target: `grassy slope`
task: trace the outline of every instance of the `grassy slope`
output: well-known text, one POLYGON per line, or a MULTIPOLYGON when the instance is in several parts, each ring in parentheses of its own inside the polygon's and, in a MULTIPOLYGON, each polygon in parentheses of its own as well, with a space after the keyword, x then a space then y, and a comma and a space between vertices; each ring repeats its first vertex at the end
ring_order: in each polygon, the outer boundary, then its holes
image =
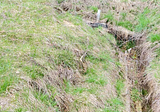
MULTIPOLYGON (((119 111, 123 110, 123 100, 121 99, 121 95, 123 88, 123 79, 118 80, 116 76, 119 70, 117 66, 121 66, 114 56, 115 51, 114 51, 111 46, 105 38, 112 39, 113 43, 114 41, 113 37, 107 34, 103 35, 100 35, 98 29, 93 29, 85 25, 81 18, 82 17, 73 16, 68 13, 64 14, 56 14, 51 5, 52 3, 48 0, 25 0, 21 2, 17 0, 10 1, 6 0, 0 4, 0 72, 0 102, 4 102, 4 105, 0 105, 1 110, 4 111, 14 110, 19 112, 24 111, 57 111, 61 110, 80 111, 88 110, 92 111, 94 110, 98 112, 103 111, 109 112, 114 111, 119 111), (56 83, 45 78, 49 76, 56 80, 54 74, 62 77, 62 80, 56 83), (80 60, 81 56, 87 52, 87 56, 83 60, 83 65, 80 60), (33 81, 37 84, 40 89, 36 89, 33 81), (63 76, 70 73, 71 75, 63 76), (62 101, 66 102, 62 105, 62 101), (60 100, 61 97, 64 100, 60 100)), ((131 12, 140 11, 131 19, 128 10, 120 12, 120 17, 117 21, 114 10, 101 16, 105 18, 109 18, 112 22, 131 30, 140 32, 152 30, 150 33, 149 39, 153 42, 160 41, 159 32, 159 13, 156 8, 154 11, 151 7, 147 8, 143 7, 141 10, 140 7, 136 8, 131 12)), ((159 79, 159 55, 153 61, 149 70, 154 73, 158 81, 159 79)), ((95 10, 96 6, 92 9, 95 10)))
POLYGON ((27 0, 21 2, 17 0, 10 1, 6 0, 0 4, 0 56, 0 101, 5 104, 0 106, 1 111, 9 111, 13 110, 18 112, 25 111, 65 111, 63 110, 78 111, 89 110, 112 112, 123 110, 123 102, 120 97, 121 91, 123 88, 123 80, 118 81, 114 76, 118 75, 118 68, 119 64, 114 57, 114 51, 106 39, 107 38, 111 39, 114 43, 113 37, 108 34, 100 35, 98 29, 93 29, 85 25, 80 17, 74 17, 68 13, 64 14, 56 14, 51 6, 44 4, 49 4, 50 2, 46 0, 37 0, 39 1, 27 0), (56 80, 54 74, 58 75, 62 81, 55 83, 45 77, 53 77, 53 80, 56 80), (87 51, 87 56, 83 60, 83 64, 80 60, 81 56, 87 51), (112 83, 111 77, 115 78, 114 81, 118 83, 112 83), (61 67, 61 73, 59 72, 61 67), (64 101, 64 104, 61 102, 64 101))

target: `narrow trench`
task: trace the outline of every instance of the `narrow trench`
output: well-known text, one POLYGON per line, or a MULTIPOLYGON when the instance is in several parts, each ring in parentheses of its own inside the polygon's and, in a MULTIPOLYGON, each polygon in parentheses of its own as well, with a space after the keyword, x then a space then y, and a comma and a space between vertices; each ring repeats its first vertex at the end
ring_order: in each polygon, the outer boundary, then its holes
MULTIPOLYGON (((148 75, 146 74, 146 70, 147 66, 149 66, 150 55, 152 52, 151 48, 150 50, 150 45, 147 43, 145 35, 141 35, 137 38, 138 37, 133 37, 136 39, 133 41, 131 40, 134 47, 132 46, 127 48, 126 46, 121 48, 118 50, 119 56, 119 60, 123 66, 122 70, 123 69, 125 81, 125 93, 123 93, 123 95, 126 101, 126 112, 149 112, 153 111, 153 107, 154 105, 152 100, 153 98, 153 94, 155 89, 152 90, 152 94, 150 93, 150 91, 152 88, 153 84, 149 84, 154 82, 153 79, 149 79, 148 75), (152 95, 147 99, 146 100, 146 96, 147 98, 149 93, 152 95)), ((122 40, 118 40, 116 39, 117 43, 119 44, 119 41, 121 41, 120 43, 123 44, 122 47, 129 42, 130 42, 130 39, 122 36, 121 39, 122 40)), ((156 111, 154 112, 158 112, 160 111, 156 111)))
MULTIPOLYGON (((146 85, 144 85, 145 70, 147 65, 148 65, 148 61, 144 62, 142 59, 143 53, 142 55, 143 50, 142 52, 143 45, 145 41, 141 41, 141 38, 139 38, 139 39, 135 41, 135 46, 132 48, 128 48, 130 49, 123 51, 127 48, 120 48, 119 53, 119 60, 122 65, 123 65, 122 67, 124 75, 125 81, 125 93, 122 94, 124 97, 126 104, 126 112, 148 112, 151 108, 149 103, 146 103, 145 96, 146 94, 147 96, 147 89, 146 85)), ((141 37, 144 38, 146 37, 141 37)), ((117 41, 119 41, 118 39, 117 41)), ((145 58, 144 56, 143 58, 145 58)), ((123 42, 122 43, 123 45, 123 42)))
POLYGON ((116 28, 112 27, 111 28, 106 25, 97 23, 90 23, 88 24, 94 28, 100 26, 106 29, 108 33, 112 34, 115 38, 117 42, 116 49, 120 63, 122 64, 122 68, 121 68, 123 72, 125 81, 124 82, 125 86, 125 90, 122 94, 123 98, 124 96, 125 102, 126 112, 150 112, 154 110, 156 110, 153 112, 159 112, 160 110, 154 109, 153 110, 155 104, 156 106, 155 107, 158 105, 153 103, 153 95, 156 89, 151 90, 153 85, 154 84, 150 84, 153 83, 152 79, 147 79, 150 78, 145 72, 146 71, 146 67, 149 65, 150 53, 152 53, 151 48, 150 50, 150 45, 147 45, 146 36, 142 34, 138 34, 138 35, 129 31, 126 32, 125 28, 124 31, 120 29, 120 31, 117 26, 116 28), (128 46, 127 44, 130 43, 130 41, 132 46, 128 46), (125 34, 128 32, 129 32, 129 34, 125 34), (148 97, 148 99, 145 98, 148 97))
POLYGON ((126 112, 160 112, 159 104, 160 102, 160 97, 159 99, 160 94, 158 91, 157 93, 158 87, 156 86, 156 82, 153 77, 146 73, 146 69, 149 65, 149 63, 151 59, 151 55, 153 51, 149 42, 147 42, 146 37, 147 36, 142 34, 138 35, 132 36, 133 40, 129 38, 130 34, 127 38, 125 37, 124 36, 122 31, 119 37, 121 38, 116 38, 117 34, 115 36, 115 32, 118 33, 119 32, 112 29, 109 33, 114 35, 118 44, 117 45, 118 47, 120 42, 122 45, 122 46, 117 48, 119 48, 117 51, 119 55, 118 56, 119 60, 122 65, 122 69, 124 76, 125 82, 125 91, 122 95, 126 101, 125 102, 126 108, 126 112), (132 41, 132 46, 124 46, 129 42, 130 42, 132 41))

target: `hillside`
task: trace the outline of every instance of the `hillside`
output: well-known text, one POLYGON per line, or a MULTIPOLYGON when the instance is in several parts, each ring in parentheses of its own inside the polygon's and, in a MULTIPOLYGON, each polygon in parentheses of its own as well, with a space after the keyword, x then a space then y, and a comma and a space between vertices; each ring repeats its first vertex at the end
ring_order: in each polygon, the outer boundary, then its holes
POLYGON ((160 1, 156 0, 148 1, 150 0, 121 0, 117 1, 107 0, 84 0, 80 1, 68 0, 6 0, 0 2, 0 88, 0 111, 5 112, 92 112, 126 112, 130 111, 137 112, 149 112, 147 111, 160 112, 159 106, 160 100, 159 96, 160 92, 160 87, 159 83, 160 77, 160 26, 160 9, 159 11, 160 1), (96 20, 96 12, 101 8, 101 14, 100 23, 106 24, 108 28, 99 27, 93 28, 87 24, 89 22, 94 23, 96 20), (127 34, 125 32, 132 32, 127 34), (125 35, 128 37, 124 39, 125 35), (135 35, 129 35, 133 33, 135 35))

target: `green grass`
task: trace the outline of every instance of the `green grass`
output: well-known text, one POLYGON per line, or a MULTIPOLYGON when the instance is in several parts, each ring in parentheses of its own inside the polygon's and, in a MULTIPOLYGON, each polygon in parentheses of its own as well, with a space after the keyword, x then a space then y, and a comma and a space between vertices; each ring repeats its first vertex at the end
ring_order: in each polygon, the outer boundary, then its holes
MULTIPOLYGON (((115 79, 116 82, 112 83, 115 87, 117 97, 111 97, 112 95, 104 93, 111 81, 110 78, 115 75, 121 65, 115 58, 115 51, 107 40, 106 37, 115 43, 113 36, 108 34, 102 35, 99 32, 102 28, 93 29, 85 24, 81 16, 74 16, 68 12, 61 14, 57 13, 50 4, 53 4, 48 0, 24 0, 20 2, 16 0, 11 1, 7 0, 0 3, 0 18, 1 22, 0 31, 0 82, 1 80, 0 89, 0 97, 7 97, 7 92, 18 85, 20 90, 13 94, 15 97, 12 102, 19 107, 14 110, 18 112, 29 111, 47 111, 51 110, 59 111, 58 101, 54 99, 58 97, 63 93, 67 96, 71 96, 73 101, 70 105, 72 111, 78 111, 82 108, 88 107, 98 111, 111 112, 118 112, 123 110, 124 104, 121 97, 124 87, 124 79, 115 79), (46 88, 48 94, 36 90, 28 84, 28 80, 40 81, 45 82, 44 84, 46 88), (54 73, 59 73, 58 75, 61 79, 63 83, 59 88, 53 83, 46 83, 46 77, 54 75, 54 73), (93 102, 88 98, 92 94, 96 100, 105 103, 105 109, 99 106, 95 106, 93 102), (66 78, 69 73, 62 73, 58 71, 60 66, 74 71, 71 78, 66 78), (80 59, 84 52, 88 51, 86 56, 83 61, 84 66, 88 66, 83 68, 80 59), (80 82, 70 83, 78 77, 77 70, 82 78, 80 82), (65 23, 68 22, 71 26, 65 23), (82 74, 81 71, 85 71, 82 74)), ((107 18, 110 22, 116 23, 118 26, 122 26, 132 31, 141 32, 151 30, 149 40, 152 42, 160 41, 159 33, 153 33, 159 28, 155 24, 159 24, 158 19, 160 17, 156 9, 152 10, 146 7, 142 13, 138 12, 133 19, 135 23, 132 20, 128 19, 129 14, 126 12, 120 12, 120 17, 117 21, 113 12, 111 11, 102 15, 103 20, 107 18)), ((160 78, 159 74, 159 60, 155 59, 152 64, 151 69, 158 70, 154 72, 154 76, 158 79, 160 78)), ((133 101, 141 100, 141 93, 134 87, 131 92, 131 97, 133 101)), ((98 8, 94 6, 88 8, 94 13, 97 13, 98 8)), ((127 43, 127 49, 135 46, 134 42, 127 43)), ((57 0, 58 4, 64 1, 62 0, 57 0)), ((160 51, 157 50, 158 57, 160 55, 160 51)), ((144 90, 142 94, 147 94, 144 90)), ((8 111, 13 107, 9 107, 7 111, 8 111)), ((49 81, 56 80, 51 78, 49 81)), ((122 1, 127 3, 127 0, 122 1)))
POLYGON ((71 51, 63 50, 59 52, 55 55, 55 63, 58 65, 64 64, 64 66, 74 68, 76 67, 76 64, 73 53, 71 51))
POLYGON ((143 13, 139 14, 138 17, 138 25, 135 27, 135 31, 140 32, 143 30, 146 30, 151 21, 150 18, 146 17, 148 16, 146 15, 150 13, 150 9, 146 8, 145 8, 143 13))
POLYGON ((108 13, 104 15, 103 19, 107 19, 106 18, 110 21, 114 21, 114 18, 113 13, 109 12, 108 13))
POLYGON ((59 4, 63 2, 64 1, 66 0, 56 0, 59 4))
POLYGON ((93 12, 97 13, 98 9, 98 7, 92 6, 88 9, 93 10, 93 12))
POLYGON ((35 79, 39 77, 43 77, 44 75, 44 74, 41 68, 37 66, 33 65, 29 65, 31 66, 24 66, 23 69, 32 79, 35 79))
POLYGON ((86 91, 88 89, 81 87, 75 87, 73 91, 73 93, 74 95, 78 93, 80 94, 86 91))
POLYGON ((131 98, 134 102, 137 101, 141 101, 142 99, 141 98, 141 94, 142 94, 138 89, 134 88, 132 88, 131 93, 131 98))
POLYGON ((160 75, 160 59, 159 61, 160 53, 160 49, 158 49, 159 53, 157 56, 157 58, 156 58, 151 62, 151 66, 149 68, 148 66, 147 72, 152 73, 158 82, 159 82, 160 77, 159 73, 160 75), (153 70, 154 70, 154 71, 153 72, 153 70))
POLYGON ((124 105, 122 101, 120 100, 122 99, 116 98, 112 98, 107 101, 109 104, 110 105, 106 106, 106 109, 105 107, 104 112, 120 112, 119 108, 120 110, 120 108, 124 108, 124 105))
POLYGON ((116 24, 119 26, 125 27, 126 28, 132 31, 133 31, 133 25, 130 21, 126 20, 122 21, 120 21, 116 24))
POLYGON ((160 34, 151 34, 149 38, 151 42, 153 42, 160 41, 160 34))
MULTIPOLYGON (((27 81, 30 80, 39 81, 44 79, 53 69, 53 71, 60 66, 75 70, 79 69, 77 64, 80 64, 80 58, 85 51, 89 51, 87 55, 84 60, 90 63, 88 68, 86 74, 81 74, 84 79, 84 83, 87 85, 95 85, 88 87, 84 87, 81 85, 74 85, 70 83, 70 80, 62 79, 64 84, 61 91, 74 96, 76 100, 80 100, 76 96, 81 97, 85 93, 90 94, 94 94, 97 98, 101 91, 98 88, 102 88, 107 85, 107 78, 105 72, 113 69, 109 67, 110 63, 114 63, 115 62, 113 58, 109 47, 110 45, 106 38, 113 38, 107 34, 103 36, 99 34, 99 29, 93 29, 86 25, 85 24, 80 16, 73 16, 69 13, 63 14, 58 14, 54 11, 52 7, 44 4, 49 3, 49 0, 27 0, 20 2, 16 1, 6 1, 1 2, 0 6, 0 13, 5 16, 0 16, 0 20, 3 21, 0 28, 0 75, 0 82, 1 80, 0 89, 0 96, 4 95, 6 91, 10 91, 10 87, 14 86, 19 85, 20 90, 15 93, 15 97, 12 102, 19 107, 13 109, 18 112, 29 111, 47 111, 51 108, 58 111, 57 101, 55 101, 55 97, 60 94, 57 88, 53 89, 56 85, 51 85, 45 84, 50 95, 40 92, 29 86, 27 81), (67 26, 64 21, 66 21, 74 27, 67 26), (78 50, 79 55, 78 57, 75 51, 78 50), (37 102, 39 106, 36 105, 37 102)), ((14 108, 10 107, 6 110, 8 111, 14 108)), ((88 103, 86 105, 94 106, 92 104, 88 103)), ((95 11, 98 9, 94 8, 91 10, 95 11)))
POLYGON ((14 81, 15 83, 14 77, 10 74, 11 75, 1 77, 0 82, 1 80, 0 89, 0 94, 4 93, 6 90, 9 90, 8 87, 13 85, 14 81))
POLYGON ((88 70, 87 68, 86 75, 89 77, 85 80, 89 83, 93 83, 98 84, 103 86, 107 84, 107 79, 105 75, 99 73, 93 68, 89 68, 88 70))
POLYGON ((35 96, 35 98, 36 98, 42 102, 44 104, 49 107, 51 106, 52 107, 56 106, 57 104, 54 98, 55 98, 56 95, 54 93, 50 96, 47 95, 42 93, 36 92, 34 92, 35 96))
MULTIPOLYGON (((17 79, 14 66, 13 67, 14 63, 14 60, 10 59, 7 55, 6 57, 5 54, 3 54, 1 55, 0 64, 0 75, 1 73, 0 78, 0 83, 1 81, 0 86, 0 94, 5 93, 6 90, 9 90, 9 87, 13 85, 17 80, 15 79, 17 79)), ((6 53, 6 54, 11 51, 8 49, 3 49, 0 51, 2 53, 6 53)))
POLYGON ((124 83, 122 79, 121 80, 117 80, 115 87, 116 87, 117 93, 119 97, 122 92, 124 88, 124 83))

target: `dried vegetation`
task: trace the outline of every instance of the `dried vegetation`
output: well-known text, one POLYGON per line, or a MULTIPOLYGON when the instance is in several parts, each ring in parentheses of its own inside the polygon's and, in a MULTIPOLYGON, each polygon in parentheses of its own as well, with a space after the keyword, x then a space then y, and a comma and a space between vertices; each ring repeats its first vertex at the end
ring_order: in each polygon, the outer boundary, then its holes
POLYGON ((1 75, 0 77, 2 82, 0 92, 0 107, 1 111, 42 111, 83 112, 106 111, 104 112, 127 111, 147 111, 152 110, 156 112, 159 112, 159 86, 156 79, 153 74, 157 73, 157 78, 158 76, 157 70, 153 71, 148 69, 150 66, 154 68, 154 62, 150 65, 153 58, 154 51, 157 50, 158 43, 152 43, 147 40, 149 36, 155 33, 159 33, 159 16, 155 16, 160 13, 158 10, 159 2, 153 1, 128 1, 96 0, 65 0, 67 1, 59 0, 56 1, 44 0, 37 1, 27 0, 19 2, 18 0, 11 1, 5 0, 2 4, 0 13, 1 17, 0 38, 1 59, 0 70, 1 75), (102 10, 101 22, 105 23, 106 21, 109 28, 107 31, 101 28, 93 29, 86 25, 85 21, 92 21, 96 20, 96 13, 99 8, 102 10), (114 36, 117 40, 117 44, 114 38, 114 36))

